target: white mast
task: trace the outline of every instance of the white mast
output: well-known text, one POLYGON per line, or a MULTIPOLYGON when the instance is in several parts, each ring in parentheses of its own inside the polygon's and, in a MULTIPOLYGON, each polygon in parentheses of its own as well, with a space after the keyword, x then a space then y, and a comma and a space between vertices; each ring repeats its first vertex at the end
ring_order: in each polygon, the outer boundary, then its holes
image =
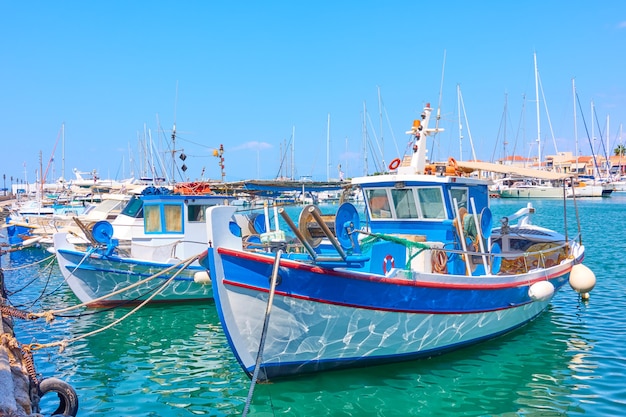
POLYGON ((362 128, 363 140, 363 144, 364 166, 364 171, 363 175, 368 175, 368 161, 367 154, 368 156, 367 147, 367 132, 366 117, 367 113, 366 108, 366 103, 364 100, 363 107, 363 124, 362 128))
POLYGON ((575 80, 576 79, 572 78, 573 103, 574 128, 575 149, 576 157, 576 174, 578 174, 579 168, 578 163, 579 165, 579 156, 578 143, 577 130, 576 97, 575 80))
POLYGON ((380 134, 381 136, 381 144, 382 166, 386 168, 385 159, 384 149, 383 128, 382 107, 381 101, 380 88, 381 87, 377 86, 378 95, 379 111, 380 134))
POLYGON ((534 54, 535 84, 536 102, 537 131, 537 140, 538 148, 538 157, 539 169, 542 165, 541 152, 541 141, 540 136, 541 138, 540 121, 540 109, 538 89, 538 73, 537 66, 536 51, 534 54))
POLYGON ((592 99, 590 104, 591 112, 591 130, 592 146, 592 150, 591 148, 593 159, 594 165, 593 170, 594 168, 594 176, 598 176, 597 167, 597 163, 595 158, 595 154, 597 151, 595 144, 595 140, 596 140, 595 136, 594 121, 594 103, 592 99))
POLYGON ((295 126, 296 125, 292 126, 292 139, 291 144, 292 142, 291 151, 291 180, 293 181, 295 178, 295 126))
POLYGON ((609 127, 610 129, 610 116, 611 115, 607 114, 606 125, 606 136, 605 134, 606 140, 606 153, 605 151, 606 159, 605 167, 606 169, 606 175, 608 179, 610 175, 610 155, 609 150, 610 132, 609 127))
POLYGON ((331 181, 330 180, 330 113, 328 113, 327 128, 327 182, 331 181))
POLYGON ((62 125, 62 178, 64 183, 66 179, 65 174, 65 145, 64 126, 64 122, 62 125))
POLYGON ((457 84, 457 101, 458 113, 459 135, 459 161, 463 161, 462 146, 463 135, 462 133, 463 125, 462 127, 461 108, 461 95, 460 86, 461 85, 457 84))

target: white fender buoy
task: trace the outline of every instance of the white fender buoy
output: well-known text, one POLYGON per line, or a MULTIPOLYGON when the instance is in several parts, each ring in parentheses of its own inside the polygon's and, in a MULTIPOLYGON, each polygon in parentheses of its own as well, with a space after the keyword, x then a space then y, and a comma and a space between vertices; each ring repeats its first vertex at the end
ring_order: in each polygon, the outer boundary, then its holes
POLYGON ((572 268, 569 279, 569 283, 573 290, 581 294, 584 298, 588 298, 588 294, 594 287, 596 283, 596 279, 595 275, 591 269, 582 264, 575 264, 572 268))
POLYGON ((533 301, 542 301, 550 299, 553 295, 555 290, 554 286, 551 282, 547 281, 542 281, 534 283, 530 287, 528 293, 530 297, 533 301))
POLYGON ((24 240, 21 245, 23 247, 28 247, 33 245, 43 239, 43 237, 39 236, 38 237, 34 237, 29 239, 24 240))
POLYGON ((200 284, 210 284, 211 280, 208 271, 199 271, 194 274, 194 282, 200 284))

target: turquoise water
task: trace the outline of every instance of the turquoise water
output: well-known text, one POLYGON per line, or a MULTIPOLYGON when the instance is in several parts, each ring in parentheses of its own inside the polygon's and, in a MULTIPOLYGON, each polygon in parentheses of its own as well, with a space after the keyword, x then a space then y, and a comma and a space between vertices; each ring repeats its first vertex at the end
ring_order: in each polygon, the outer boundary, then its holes
MULTIPOLYGON (((588 302, 581 302, 569 286, 557 295, 547 312, 530 324, 512 334, 468 348, 427 360, 353 370, 331 372, 256 386, 249 415, 261 416, 614 416, 626 414, 626 389, 623 382, 626 365, 626 338, 622 334, 626 324, 626 294, 622 280, 626 269, 623 213, 626 208, 626 194, 616 194, 609 198, 578 200, 584 242, 587 248, 585 264, 595 272, 598 282, 588 302)), ((80 403, 79 416, 211 416, 240 415, 244 408, 250 384, 231 353, 212 304, 187 304, 143 308, 115 327, 67 346, 62 353, 57 347, 35 351, 36 369, 44 377, 54 376, 69 382, 78 392, 80 403)), ((43 261, 49 255, 42 251, 27 251, 1 257, 11 301, 27 310, 38 311, 77 304, 77 300, 63 282, 56 264, 43 261)), ((128 313, 129 309, 120 308, 112 310, 85 310, 70 313, 48 324, 43 320, 32 322, 15 321, 16 336, 21 343, 45 343, 75 337, 99 328, 128 313)), ((537 223, 563 230, 563 222, 558 216, 562 202, 535 201, 537 223)), ((494 219, 512 213, 524 205, 525 201, 493 200, 494 219)), ((568 202, 568 231, 575 234, 574 206, 568 202)), ((53 401, 44 401, 42 411, 50 414, 53 401)))

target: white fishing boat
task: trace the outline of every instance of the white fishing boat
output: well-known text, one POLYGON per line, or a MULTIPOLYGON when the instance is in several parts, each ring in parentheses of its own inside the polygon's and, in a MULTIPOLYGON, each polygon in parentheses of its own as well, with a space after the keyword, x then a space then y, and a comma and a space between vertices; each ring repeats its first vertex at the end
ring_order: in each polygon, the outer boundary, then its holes
POLYGON ((133 219, 133 224, 141 223, 141 229, 129 226, 129 240, 123 248, 115 235, 114 226, 106 220, 99 221, 90 228, 83 228, 90 242, 86 245, 76 245, 67 232, 54 233, 54 250, 65 281, 80 300, 93 306, 136 303, 143 301, 167 282, 172 281, 151 302, 163 302, 203 300, 212 298, 212 292, 206 269, 195 262, 183 263, 205 251, 207 238, 204 215, 206 207, 228 203, 229 197, 210 195, 149 194, 131 199, 124 212, 126 217, 133 219))

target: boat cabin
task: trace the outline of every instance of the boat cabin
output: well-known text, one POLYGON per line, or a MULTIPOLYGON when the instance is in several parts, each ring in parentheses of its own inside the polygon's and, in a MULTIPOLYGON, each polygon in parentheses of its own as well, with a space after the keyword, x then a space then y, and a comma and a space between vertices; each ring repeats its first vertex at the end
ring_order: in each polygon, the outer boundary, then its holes
POLYGON ((422 235, 429 241, 452 241, 454 230, 452 223, 458 210, 465 209, 469 214, 474 212, 470 202, 474 200, 474 205, 478 213, 489 204, 487 185, 477 186, 477 181, 469 178, 420 176, 427 180, 417 179, 409 181, 390 181, 364 182, 360 184, 364 194, 366 204, 369 227, 372 233, 396 233, 422 235))
POLYGON ((447 176, 414 175, 405 177, 400 181, 394 176, 367 177, 358 182, 364 194, 369 233, 397 237, 397 241, 383 240, 375 242, 371 248, 369 261, 363 267, 371 272, 387 274, 392 268, 405 268, 407 263, 411 263, 411 269, 426 272, 432 272, 438 267, 452 273, 464 273, 466 265, 460 256, 450 256, 449 252, 438 266, 432 250, 420 250, 424 245, 430 248, 442 248, 460 251, 464 249, 459 236, 456 219, 460 217, 470 246, 478 234, 474 223, 489 204, 487 183, 476 179, 447 176))
MULTIPOLYGON (((206 249, 206 229, 205 212, 207 207, 223 204, 228 204, 235 197, 216 195, 197 195, 193 196, 173 194, 158 195, 143 195, 139 197, 133 197, 120 215, 133 220, 135 225, 142 220, 143 227, 133 227, 132 222, 128 233, 131 241, 131 255, 136 258, 162 260, 170 258, 184 259, 197 254, 206 249)), ((116 230, 118 225, 114 223, 116 230)))

